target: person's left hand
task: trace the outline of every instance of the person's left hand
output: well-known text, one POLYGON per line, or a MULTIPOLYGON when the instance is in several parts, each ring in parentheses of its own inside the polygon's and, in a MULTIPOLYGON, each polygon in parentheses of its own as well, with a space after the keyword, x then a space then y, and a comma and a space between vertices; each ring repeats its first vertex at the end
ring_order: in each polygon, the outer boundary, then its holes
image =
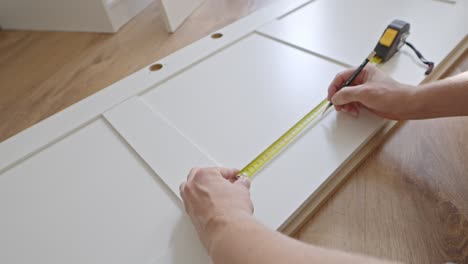
POLYGON ((250 199, 250 195, 249 191, 250 185, 250 180, 245 177, 235 178, 239 171, 235 169, 219 168, 195 168, 190 171, 186 181, 180 185, 180 193, 183 200, 186 211, 190 217, 197 231, 201 241, 209 252, 213 233, 220 229, 220 225, 227 223, 226 219, 235 219, 244 215, 253 215, 253 205, 250 199))

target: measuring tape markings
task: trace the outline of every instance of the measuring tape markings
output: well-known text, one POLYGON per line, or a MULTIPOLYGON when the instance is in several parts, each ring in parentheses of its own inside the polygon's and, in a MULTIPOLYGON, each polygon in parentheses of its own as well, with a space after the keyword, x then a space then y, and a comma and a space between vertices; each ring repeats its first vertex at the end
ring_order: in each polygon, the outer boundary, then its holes
POLYGON ((239 172, 239 176, 244 176, 252 179, 257 172, 262 168, 270 161, 282 150, 286 147, 318 117, 321 113, 321 112, 328 103, 328 99, 325 99, 309 112, 275 141, 239 172))

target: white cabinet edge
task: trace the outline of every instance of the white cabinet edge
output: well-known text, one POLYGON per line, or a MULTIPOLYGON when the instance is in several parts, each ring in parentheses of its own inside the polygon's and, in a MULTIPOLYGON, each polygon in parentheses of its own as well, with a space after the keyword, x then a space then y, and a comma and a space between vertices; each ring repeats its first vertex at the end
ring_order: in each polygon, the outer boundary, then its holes
POLYGON ((107 1, 106 5, 106 9, 115 33, 123 26, 127 23, 146 8, 150 4, 154 1, 152 0, 115 0, 111 1, 107 1))
POLYGON ((162 5, 164 16, 164 21, 169 32, 175 32, 177 28, 181 26, 185 21, 192 13, 196 9, 205 1, 203 0, 160 0, 162 5))

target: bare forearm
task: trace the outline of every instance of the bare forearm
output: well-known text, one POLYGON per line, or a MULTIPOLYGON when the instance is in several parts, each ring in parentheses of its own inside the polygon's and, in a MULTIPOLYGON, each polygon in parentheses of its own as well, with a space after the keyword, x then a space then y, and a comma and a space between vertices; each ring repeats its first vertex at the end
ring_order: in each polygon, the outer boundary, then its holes
POLYGON ((422 85, 419 87, 415 97, 417 101, 416 104, 417 119, 442 117, 455 116, 468 116, 468 72, 466 72, 456 76, 439 81, 422 85))
POLYGON ((287 263, 307 264, 316 263, 388 263, 384 261, 322 248, 306 244, 283 235, 278 232, 271 230, 254 220, 253 216, 243 215, 232 218, 219 220, 212 234, 212 242, 209 251, 212 258, 215 264, 264 264, 287 263))

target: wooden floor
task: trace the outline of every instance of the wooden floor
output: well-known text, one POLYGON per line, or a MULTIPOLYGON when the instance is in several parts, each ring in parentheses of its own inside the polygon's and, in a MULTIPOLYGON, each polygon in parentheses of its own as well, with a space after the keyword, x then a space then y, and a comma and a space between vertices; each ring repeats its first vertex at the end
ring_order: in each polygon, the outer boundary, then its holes
MULTIPOLYGON (((468 117, 406 122, 369 158, 355 172, 298 234, 298 238, 310 243, 412 263, 441 263, 445 262, 468 263, 468 117)), ((0 142, 9 137, 107 86, 112 83, 269 3, 275 0, 207 0, 180 30, 170 36, 164 29, 159 4, 153 4, 115 35, 85 33, 35 32, 0 32, 0 142)), ((451 70, 451 74, 468 70, 468 50, 451 70)))

